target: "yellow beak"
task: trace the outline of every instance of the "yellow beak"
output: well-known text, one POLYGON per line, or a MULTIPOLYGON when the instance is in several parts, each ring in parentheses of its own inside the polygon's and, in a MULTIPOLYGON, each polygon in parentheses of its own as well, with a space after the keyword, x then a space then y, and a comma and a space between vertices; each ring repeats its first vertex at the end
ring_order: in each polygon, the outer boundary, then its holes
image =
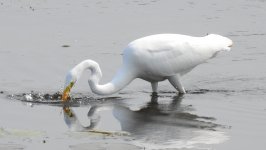
POLYGON ((70 82, 70 84, 64 89, 62 97, 62 101, 64 102, 70 99, 69 98, 70 91, 74 84, 74 82, 70 82))

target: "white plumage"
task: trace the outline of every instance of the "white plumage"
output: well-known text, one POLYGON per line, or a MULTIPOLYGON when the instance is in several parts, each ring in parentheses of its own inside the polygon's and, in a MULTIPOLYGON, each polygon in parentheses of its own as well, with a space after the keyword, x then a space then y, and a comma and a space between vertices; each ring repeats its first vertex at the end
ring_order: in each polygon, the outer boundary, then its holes
POLYGON ((117 92, 123 88, 136 78, 140 78, 152 83, 153 93, 157 91, 158 82, 166 79, 181 93, 185 93, 185 90, 180 81, 180 77, 190 71, 195 67, 213 57, 220 51, 229 51, 233 43, 230 39, 216 34, 212 34, 202 37, 195 37, 177 34, 160 34, 144 37, 136 40, 128 44, 128 45, 123 52, 123 64, 120 69, 111 82, 99 86, 99 80, 101 79, 102 75, 99 64, 92 60, 85 60, 70 70, 66 78, 65 89, 63 99, 67 97, 73 85, 79 78, 85 69, 89 69, 91 71, 91 75, 89 79, 89 84, 93 93, 101 95, 108 95, 117 92))

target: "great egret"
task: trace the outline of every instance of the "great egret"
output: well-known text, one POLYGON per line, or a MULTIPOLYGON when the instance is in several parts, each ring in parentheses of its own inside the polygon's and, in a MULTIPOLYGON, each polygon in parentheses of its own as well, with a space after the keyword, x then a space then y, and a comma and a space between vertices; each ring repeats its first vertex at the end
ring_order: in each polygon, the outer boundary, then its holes
POLYGON ((109 95, 117 92, 123 88, 136 78, 140 78, 151 83, 152 89, 153 92, 157 92, 158 82, 167 79, 179 93, 186 93, 184 88, 181 83, 180 76, 184 75, 200 64, 216 56, 217 53, 221 51, 230 51, 233 44, 231 39, 215 34, 210 34, 203 37, 195 37, 177 34, 158 34, 141 38, 129 43, 123 52, 123 65, 113 79, 107 83, 102 85, 98 84, 102 76, 102 73, 98 63, 92 60, 85 60, 80 63, 70 70, 66 77, 65 86, 62 98, 63 101, 67 100, 71 89, 83 72, 83 71, 87 69, 91 71, 91 74, 88 81, 92 92, 101 95, 109 95))

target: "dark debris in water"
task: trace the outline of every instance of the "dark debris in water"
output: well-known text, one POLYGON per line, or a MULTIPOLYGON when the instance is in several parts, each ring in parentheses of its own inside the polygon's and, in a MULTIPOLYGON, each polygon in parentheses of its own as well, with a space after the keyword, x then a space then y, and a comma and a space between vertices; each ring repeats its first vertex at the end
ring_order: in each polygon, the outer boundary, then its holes
POLYGON ((61 46, 65 48, 70 47, 70 45, 65 45, 67 44, 61 46))
POLYGON ((63 95, 58 92, 51 94, 44 94, 32 91, 30 93, 26 93, 16 94, 9 95, 7 96, 8 98, 22 101, 26 102, 37 103, 54 104, 59 104, 63 103, 61 101, 61 96, 63 95))

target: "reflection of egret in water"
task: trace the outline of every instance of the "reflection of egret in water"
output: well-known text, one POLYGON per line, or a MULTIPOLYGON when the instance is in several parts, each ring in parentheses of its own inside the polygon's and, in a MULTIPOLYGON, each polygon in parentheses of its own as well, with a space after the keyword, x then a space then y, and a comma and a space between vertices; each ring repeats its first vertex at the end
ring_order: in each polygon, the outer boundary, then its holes
POLYGON ((189 110, 194 109, 190 106, 182 105, 181 103, 183 96, 177 96, 173 97, 173 99, 170 104, 162 104, 158 103, 158 97, 153 96, 150 102, 145 106, 137 111, 132 111, 126 107, 118 107, 115 109, 113 111, 114 116, 120 121, 122 130, 129 132, 134 135, 140 138, 144 137, 150 139, 160 142, 162 140, 166 141, 174 139, 188 138, 189 136, 193 136, 193 130, 203 130, 201 129, 209 130, 213 130, 217 125, 210 122, 212 118, 206 117, 202 117, 189 113, 189 110))
MULTIPOLYGON (((129 132, 133 137, 147 141, 158 142, 165 142, 175 140, 188 140, 193 139, 196 137, 202 136, 203 132, 206 133, 217 132, 216 129, 219 125, 212 122, 215 118, 198 116, 198 115, 190 113, 193 109, 191 105, 185 105, 181 103, 183 96, 177 96, 173 97, 171 102, 163 104, 158 101, 158 95, 153 95, 150 102, 138 110, 134 111, 129 108, 123 104, 114 103, 98 104, 92 105, 88 113, 88 117, 90 120, 91 124, 87 127, 82 126, 79 122, 73 111, 69 108, 64 108, 65 120, 68 126, 73 130, 83 131, 87 131, 93 129, 101 130, 106 131, 105 129, 113 123, 111 122, 119 122, 120 126, 119 128, 114 129, 114 132, 121 131, 125 132, 129 132), (103 114, 112 114, 113 119, 105 120, 103 114), (106 122, 100 129, 97 127, 99 123, 106 122)), ((214 138, 213 136, 208 138, 214 138)))

